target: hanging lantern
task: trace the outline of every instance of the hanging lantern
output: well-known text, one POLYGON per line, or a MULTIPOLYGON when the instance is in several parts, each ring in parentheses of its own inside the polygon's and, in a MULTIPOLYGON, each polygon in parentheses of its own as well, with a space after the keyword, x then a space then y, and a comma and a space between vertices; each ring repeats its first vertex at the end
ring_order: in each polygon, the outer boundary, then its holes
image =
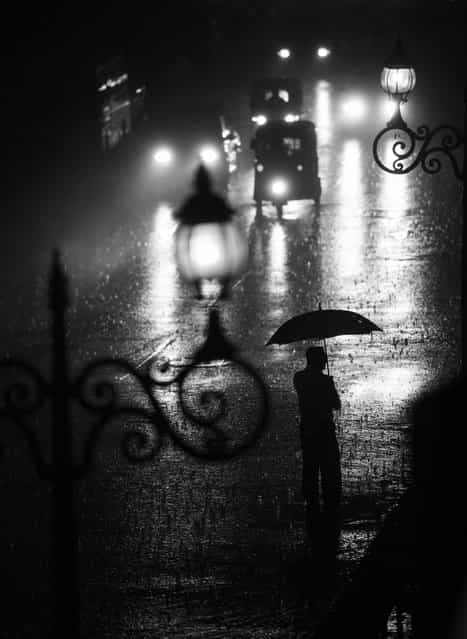
POLYGON ((216 282, 221 288, 221 295, 226 296, 229 282, 242 273, 247 263, 248 249, 246 238, 234 218, 234 212, 220 195, 213 193, 209 175, 204 166, 200 166, 195 176, 195 193, 186 201, 175 215, 179 222, 176 234, 176 260, 182 277, 196 286, 199 297, 203 297, 202 284, 207 281, 216 282))
POLYGON ((384 91, 391 97, 403 102, 407 101, 408 95, 415 87, 416 79, 415 69, 408 63, 400 37, 398 37, 393 53, 387 61, 381 74, 381 85, 384 91))

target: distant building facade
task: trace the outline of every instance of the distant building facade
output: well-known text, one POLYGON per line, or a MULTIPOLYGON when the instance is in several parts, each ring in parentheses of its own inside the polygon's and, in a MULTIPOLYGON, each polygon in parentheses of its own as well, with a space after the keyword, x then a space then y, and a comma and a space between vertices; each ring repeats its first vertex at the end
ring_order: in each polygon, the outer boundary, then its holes
POLYGON ((106 151, 113 149, 131 132, 134 118, 138 118, 143 108, 145 88, 139 86, 132 99, 126 65, 124 59, 120 56, 116 56, 97 68, 96 73, 102 149, 106 151))

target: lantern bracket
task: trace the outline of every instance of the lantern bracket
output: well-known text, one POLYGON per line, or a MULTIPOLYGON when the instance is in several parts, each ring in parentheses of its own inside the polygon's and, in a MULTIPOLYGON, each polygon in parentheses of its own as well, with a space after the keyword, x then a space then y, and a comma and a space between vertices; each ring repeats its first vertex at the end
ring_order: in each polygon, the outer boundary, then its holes
POLYGON ((399 110, 384 129, 379 132, 373 143, 373 157, 378 166, 388 173, 399 174, 406 174, 419 165, 425 172, 431 174, 439 173, 443 165, 442 159, 447 158, 451 163, 455 176, 460 180, 464 179, 464 166, 461 167, 457 152, 464 143, 464 134, 454 126, 446 125, 440 125, 431 129, 425 125, 421 125, 414 131, 407 125, 400 114, 399 110), (382 160, 381 148, 390 133, 395 133, 396 138, 391 147, 392 156, 390 161, 382 160))

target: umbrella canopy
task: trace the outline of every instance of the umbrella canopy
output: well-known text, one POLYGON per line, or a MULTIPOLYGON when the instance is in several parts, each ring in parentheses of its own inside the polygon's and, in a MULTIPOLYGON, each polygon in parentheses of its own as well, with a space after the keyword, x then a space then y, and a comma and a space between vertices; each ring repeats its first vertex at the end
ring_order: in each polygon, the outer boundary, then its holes
POLYGON ((275 344, 286 344, 297 341, 312 339, 324 339, 340 335, 361 334, 367 334, 373 331, 381 331, 382 329, 365 317, 357 313, 347 310, 329 309, 310 312, 295 316, 284 323, 270 338, 266 345, 275 344))

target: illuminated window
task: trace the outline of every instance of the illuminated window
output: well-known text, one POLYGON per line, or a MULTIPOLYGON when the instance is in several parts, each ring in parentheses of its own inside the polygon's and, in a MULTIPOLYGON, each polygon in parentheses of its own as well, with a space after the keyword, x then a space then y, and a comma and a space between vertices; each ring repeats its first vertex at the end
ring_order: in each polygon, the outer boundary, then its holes
POLYGON ((300 150, 302 146, 301 140, 300 138, 296 138, 286 137, 287 138, 283 138, 283 144, 285 148, 288 155, 291 155, 296 152, 300 150))
POLYGON ((289 102, 289 93, 287 90, 283 89, 280 89, 278 93, 279 98, 283 100, 285 102, 289 102))

